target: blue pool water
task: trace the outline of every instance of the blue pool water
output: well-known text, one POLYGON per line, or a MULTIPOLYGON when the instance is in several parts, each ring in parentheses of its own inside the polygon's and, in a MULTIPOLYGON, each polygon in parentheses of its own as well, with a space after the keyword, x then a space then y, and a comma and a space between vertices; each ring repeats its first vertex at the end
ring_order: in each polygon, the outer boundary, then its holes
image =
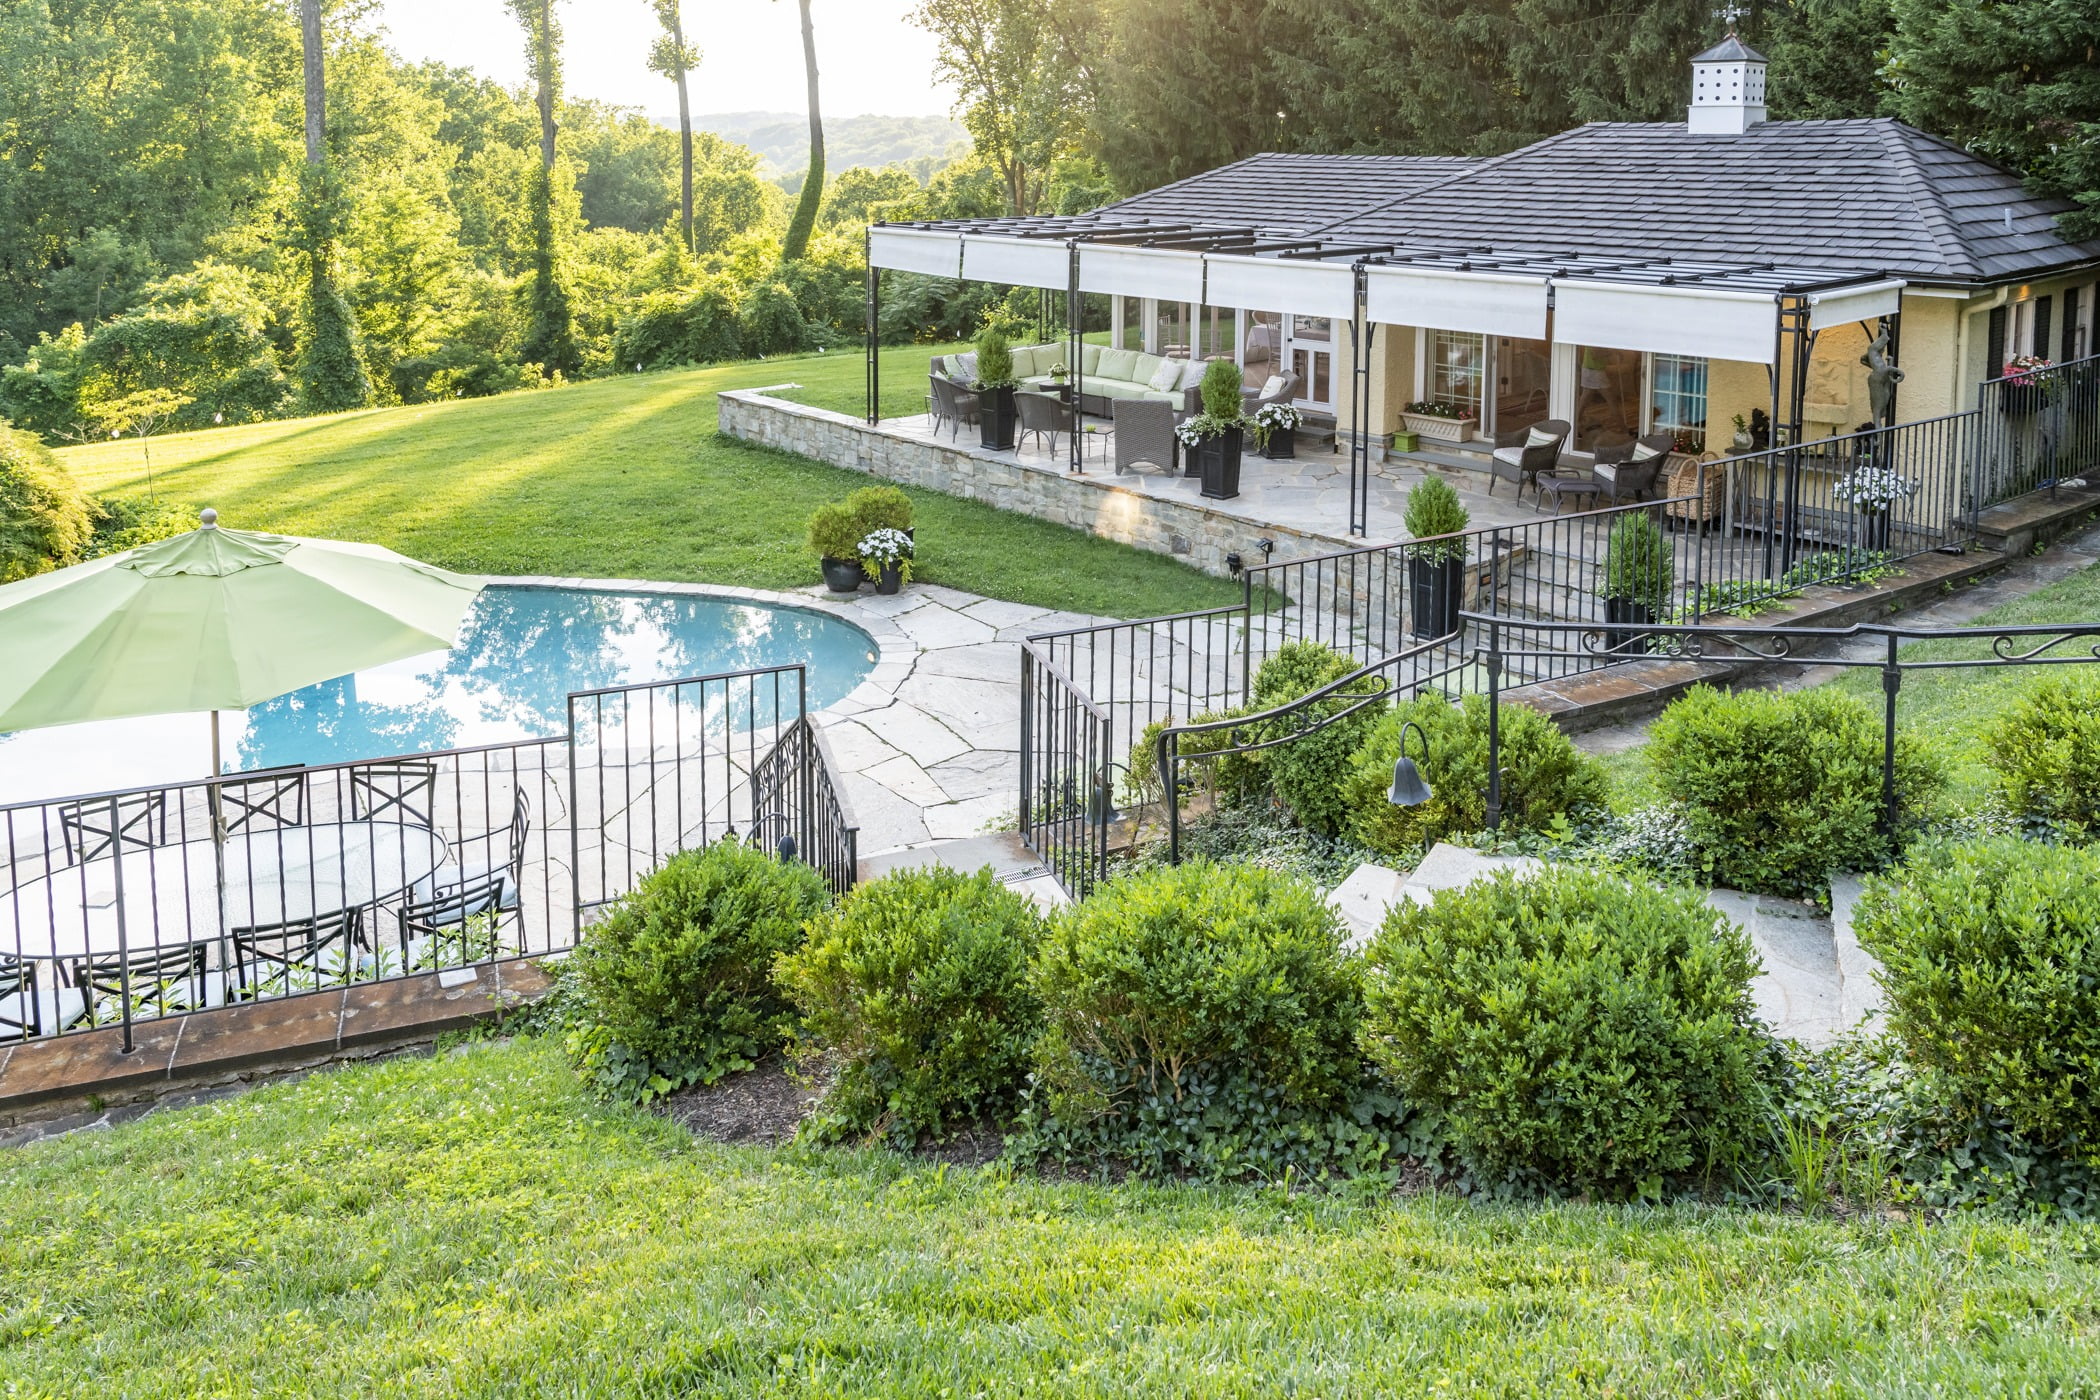
MULTIPOLYGON (((562 735, 567 726, 567 696, 572 692, 795 663, 806 664, 812 711, 845 697, 873 668, 875 646, 859 628, 819 612, 677 594, 502 586, 486 588, 468 615, 457 646, 307 687, 238 713, 221 712, 222 743, 228 770, 302 763, 313 764, 562 735)), ((209 728, 202 714, 81 724, 0 736, 0 803, 202 777, 209 771, 209 728)), ((792 687, 785 687, 786 713, 793 714, 792 687)))

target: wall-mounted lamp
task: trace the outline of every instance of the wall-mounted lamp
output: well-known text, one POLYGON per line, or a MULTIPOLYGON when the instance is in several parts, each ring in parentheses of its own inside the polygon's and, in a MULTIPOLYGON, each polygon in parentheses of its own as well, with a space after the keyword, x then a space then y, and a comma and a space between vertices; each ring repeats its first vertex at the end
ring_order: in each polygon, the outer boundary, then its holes
POLYGON ((1257 540, 1256 545, 1266 557, 1272 556, 1275 548, 1275 543, 1272 538, 1264 537, 1257 540))

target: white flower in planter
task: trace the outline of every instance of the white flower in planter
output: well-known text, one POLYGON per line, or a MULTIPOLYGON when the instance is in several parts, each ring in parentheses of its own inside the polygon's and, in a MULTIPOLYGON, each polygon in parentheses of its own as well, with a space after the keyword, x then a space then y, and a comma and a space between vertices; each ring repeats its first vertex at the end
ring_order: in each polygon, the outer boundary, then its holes
POLYGON ((1895 502, 1916 493, 1919 488, 1916 483, 1887 468, 1872 466, 1861 466, 1848 473, 1835 484, 1833 491, 1837 498, 1863 510, 1885 510, 1895 502))
POLYGON ((859 542, 858 551, 864 567, 874 571, 890 567, 900 567, 908 564, 912 555, 912 541, 903 531, 888 526, 872 531, 859 542))

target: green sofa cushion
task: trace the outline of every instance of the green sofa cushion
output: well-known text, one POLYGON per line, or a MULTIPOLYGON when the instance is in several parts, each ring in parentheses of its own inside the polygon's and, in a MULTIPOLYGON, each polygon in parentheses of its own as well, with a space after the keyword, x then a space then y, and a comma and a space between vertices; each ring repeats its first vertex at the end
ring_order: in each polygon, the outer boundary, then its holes
POLYGON ((1105 347, 1092 343, 1082 344, 1081 372, 1089 378, 1097 374, 1100 360, 1105 347))
POLYGON ((1138 351, 1111 348, 1103 351, 1095 375, 1104 381, 1118 381, 1142 384, 1142 379, 1135 372, 1136 365, 1143 356, 1138 351))

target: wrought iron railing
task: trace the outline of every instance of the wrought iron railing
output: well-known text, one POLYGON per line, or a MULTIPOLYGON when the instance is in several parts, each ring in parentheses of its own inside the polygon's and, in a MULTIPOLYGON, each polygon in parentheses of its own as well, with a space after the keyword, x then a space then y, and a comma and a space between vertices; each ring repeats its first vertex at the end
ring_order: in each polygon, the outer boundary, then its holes
POLYGON ((222 778, 0 806, 0 1043, 121 1026, 127 1051, 138 1022, 566 949, 598 909, 672 853, 738 832, 777 844, 776 828, 797 833, 794 849, 842 889, 853 881, 855 836, 808 720, 804 672, 798 666, 572 695, 566 734, 555 738, 230 774, 222 778))
POLYGON ((1020 790, 1017 825, 1024 841, 1045 863, 1065 889, 1081 897, 1107 874, 1109 832, 1114 821, 1119 765, 1129 746, 1117 744, 1115 722, 1042 642, 1030 640, 1021 648, 1020 790))
POLYGON ((2100 357, 2090 357, 1986 380, 1979 389, 1975 448, 1977 501, 1980 509, 2035 490, 2052 489, 2065 479, 2087 476, 2100 466, 2100 357))

